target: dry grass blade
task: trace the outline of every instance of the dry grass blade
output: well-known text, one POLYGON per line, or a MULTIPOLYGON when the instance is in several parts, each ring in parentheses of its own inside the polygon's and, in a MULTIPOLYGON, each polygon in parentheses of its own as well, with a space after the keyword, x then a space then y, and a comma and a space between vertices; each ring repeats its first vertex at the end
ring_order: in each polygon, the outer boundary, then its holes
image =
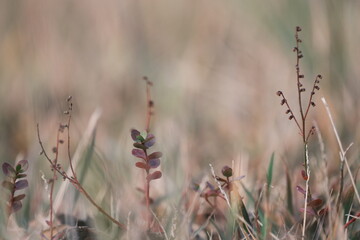
MULTIPOLYGON (((91 140, 92 135, 95 130, 98 121, 101 115, 101 111, 102 110, 98 109, 93 112, 93 113, 90 118, 88 125, 78 146, 74 154, 72 159, 73 167, 76 168, 76 166, 81 158, 83 152, 86 148, 91 140)), ((68 187, 70 183, 69 181, 63 181, 61 185, 54 201, 54 211, 56 212, 59 208, 63 200, 65 192, 68 187)), ((72 171, 70 167, 69 167, 67 171, 67 175, 71 175, 72 171)))
POLYGON ((224 197, 229 208, 230 210, 231 208, 231 204, 229 198, 226 193, 222 187, 220 182, 217 180, 215 172, 213 167, 212 164, 209 164, 212 174, 216 182, 217 183, 220 190, 224 197))
POLYGON ((360 203, 360 198, 353 175, 352 175, 350 167, 348 163, 348 161, 345 154, 347 153, 344 150, 341 142, 337 131, 331 114, 330 109, 324 97, 321 98, 321 99, 325 107, 335 134, 340 150, 341 161, 344 161, 348 171, 350 179, 355 191, 355 194, 359 203, 360 203))

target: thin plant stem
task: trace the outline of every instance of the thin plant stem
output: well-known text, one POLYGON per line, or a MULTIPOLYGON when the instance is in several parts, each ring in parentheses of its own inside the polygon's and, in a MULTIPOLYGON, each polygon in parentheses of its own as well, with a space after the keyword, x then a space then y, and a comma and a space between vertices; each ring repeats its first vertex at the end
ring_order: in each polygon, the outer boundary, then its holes
MULTIPOLYGON (((302 231, 302 239, 305 239, 306 221, 307 211, 308 199, 311 199, 311 194, 309 190, 310 171, 310 170, 309 166, 308 168, 307 166, 306 171, 307 176, 306 183, 305 197, 304 204, 304 213, 302 231)), ((309 160, 308 151, 308 147, 306 143, 305 144, 305 160, 308 166, 309 160)))
POLYGON ((121 223, 109 215, 103 208, 99 206, 85 190, 79 182, 76 186, 77 186, 77 188, 92 204, 94 206, 104 215, 111 221, 121 228, 121 229, 126 230, 126 225, 122 223, 121 223))
POLYGON ((152 85, 152 83, 147 77, 143 77, 144 81, 146 81, 146 100, 147 104, 146 119, 146 128, 145 128, 147 133, 151 132, 150 131, 150 128, 151 118, 153 114, 153 102, 151 98, 150 89, 152 85))
POLYGON ((302 102, 302 95, 301 97, 302 89, 302 85, 300 81, 300 59, 301 57, 299 56, 302 56, 299 49, 299 44, 300 40, 298 36, 298 32, 297 30, 295 34, 296 42, 296 49, 295 47, 296 55, 296 70, 297 78, 298 98, 299 108, 301 116, 302 122, 302 128, 300 128, 302 132, 303 141, 304 143, 306 142, 305 133, 305 127, 306 123, 303 111, 302 102))
MULTIPOLYGON (((150 180, 148 180, 148 177, 150 173, 150 170, 148 169, 146 169, 145 187, 145 198, 147 211, 146 216, 147 226, 147 230, 150 230, 150 221, 151 212, 150 205, 150 180)), ((144 150, 144 151, 146 158, 147 159, 148 159, 148 155, 146 150, 144 150)))
POLYGON ((302 132, 302 129, 295 115, 291 109, 287 101, 283 92, 281 91, 278 92, 278 93, 283 99, 284 104, 285 104, 290 112, 289 112, 293 118, 297 126, 298 127, 300 132, 302 132))
MULTIPOLYGON (((53 178, 49 181, 51 181, 50 194, 50 239, 53 239, 53 228, 54 230, 53 223, 53 194, 55 182, 57 179, 57 177, 56 172, 52 166, 51 167, 53 171, 53 178)), ((57 141, 55 150, 55 154, 54 165, 57 166, 58 157, 58 153, 60 138, 60 128, 57 133, 57 141)))
MULTIPOLYGON (((150 132, 150 128, 151 118, 153 114, 153 108, 154 104, 151 98, 151 93, 150 89, 152 85, 152 82, 146 77, 143 78, 146 83, 146 101, 147 105, 146 118, 146 122, 145 129, 148 134, 150 132)), ((150 173, 150 169, 146 169, 145 190, 145 197, 147 212, 146 216, 147 226, 147 230, 150 230, 151 220, 150 198, 150 181, 148 177, 150 173)), ((147 160, 148 159, 148 155, 146 150, 144 150, 145 155, 147 160)))
POLYGON ((86 191, 78 181, 76 177, 74 176, 69 177, 66 173, 66 172, 61 171, 59 167, 51 161, 51 160, 46 152, 42 142, 41 139, 40 135, 39 124, 37 124, 37 130, 38 140, 42 151, 41 152, 45 157, 48 161, 53 169, 59 173, 64 179, 66 179, 72 183, 75 188, 87 198, 92 205, 96 208, 111 221, 115 224, 120 228, 124 230, 126 230, 126 225, 121 223, 112 217, 102 208, 98 205, 86 191))
POLYGON ((71 170, 72 173, 74 178, 77 179, 76 172, 75 174, 74 168, 72 163, 72 159, 71 155, 70 146, 71 141, 70 140, 70 127, 72 115, 72 107, 71 96, 69 96, 69 98, 67 100, 69 104, 69 108, 68 115, 69 115, 67 123, 67 150, 69 163, 71 170))

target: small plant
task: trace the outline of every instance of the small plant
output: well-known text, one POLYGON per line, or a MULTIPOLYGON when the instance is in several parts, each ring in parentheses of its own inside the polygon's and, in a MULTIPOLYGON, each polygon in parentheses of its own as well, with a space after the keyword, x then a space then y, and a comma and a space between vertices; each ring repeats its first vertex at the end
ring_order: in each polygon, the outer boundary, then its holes
POLYGON ((304 212, 302 235, 302 239, 305 237, 306 221, 306 214, 317 216, 326 213, 325 209, 320 210, 318 214, 316 208, 322 205, 322 199, 313 199, 312 196, 309 185, 310 176, 310 172, 308 150, 308 145, 309 137, 315 133, 315 128, 313 125, 309 130, 306 124, 309 111, 311 107, 315 107, 316 105, 313 98, 316 92, 316 91, 320 90, 319 84, 322 77, 320 74, 316 76, 313 85, 307 104, 303 107, 303 95, 306 91, 306 88, 303 86, 302 79, 304 79, 304 74, 301 73, 300 66, 300 61, 303 57, 303 53, 300 49, 299 45, 302 41, 299 37, 299 33, 302 29, 297 25, 295 32, 296 45, 293 50, 296 54, 296 82, 297 88, 299 109, 300 115, 300 121, 290 106, 287 99, 282 91, 277 91, 277 95, 281 98, 281 105, 285 105, 287 107, 286 114, 289 115, 289 120, 293 120, 296 124, 300 132, 302 138, 304 149, 304 160, 303 164, 304 168, 301 173, 302 177, 306 182, 306 186, 305 190, 299 186, 297 188, 298 191, 303 194, 305 199, 304 208, 300 210, 304 212))
POLYGON ((70 129, 72 114, 73 106, 72 102, 72 98, 70 95, 67 99, 68 109, 63 113, 68 116, 66 124, 60 124, 58 130, 56 140, 56 145, 52 149, 53 154, 55 155, 52 159, 45 149, 40 136, 40 129, 38 124, 37 127, 38 140, 42 151, 41 152, 46 158, 50 165, 51 171, 53 171, 53 177, 49 181, 51 186, 50 193, 50 220, 47 222, 50 228, 51 234, 50 232, 51 239, 55 238, 54 234, 52 229, 54 229, 53 218, 54 213, 53 212, 52 200, 54 184, 57 179, 57 173, 62 177, 64 181, 67 180, 84 196, 85 196, 90 203, 100 212, 120 228, 124 230, 126 229, 126 225, 122 223, 115 219, 108 213, 99 205, 95 201, 84 188, 79 181, 75 171, 70 150, 70 145, 71 141, 70 134, 70 129), (60 137, 66 130, 67 146, 67 156, 69 163, 70 168, 70 172, 66 172, 58 161, 59 157, 59 148, 61 144, 64 144, 64 140, 60 137))
POLYGON ((232 186, 233 181, 242 179, 245 176, 238 177, 232 180, 230 179, 233 175, 233 171, 230 167, 225 165, 222 169, 222 173, 223 177, 214 174, 214 176, 215 180, 220 184, 217 188, 212 184, 209 182, 206 183, 206 187, 203 190, 200 196, 203 197, 210 206, 215 209, 216 207, 216 198, 218 197, 226 201, 226 197, 225 197, 224 193, 229 197, 231 196, 232 186), (215 205, 209 201, 209 197, 214 197, 215 199, 215 205), (224 192, 222 192, 223 189, 224 192))
POLYGON ((6 162, 2 164, 2 170, 7 179, 2 182, 3 187, 10 191, 10 195, 7 204, 7 216, 9 217, 11 214, 16 212, 22 208, 21 200, 25 199, 26 194, 20 194, 15 196, 15 193, 20 190, 24 189, 28 187, 28 181, 25 179, 27 175, 25 173, 28 168, 28 160, 21 160, 14 167, 10 164, 6 162))
POLYGON ((132 151, 132 155, 138 158, 142 159, 142 161, 136 162, 135 166, 139 168, 144 170, 146 174, 144 192, 145 196, 145 200, 147 211, 147 229, 150 230, 151 220, 151 213, 150 206, 151 202, 150 193, 150 181, 158 179, 162 177, 162 172, 158 170, 153 172, 151 170, 160 167, 160 159, 162 156, 162 152, 155 152, 149 153, 149 149, 155 144, 156 140, 154 135, 150 133, 150 121, 153 114, 153 110, 154 104, 151 99, 150 92, 150 87, 152 86, 152 82, 149 81, 147 77, 142 78, 145 80, 147 89, 146 91, 147 99, 146 129, 146 131, 142 133, 135 129, 131 129, 131 136, 134 142, 133 145, 135 147, 132 151))
MULTIPOLYGON (((236 190, 234 190, 234 182, 239 181, 246 176, 233 177, 233 169, 226 165, 222 168, 221 172, 222 176, 217 175, 214 170, 214 169, 210 163, 210 168, 214 179, 217 185, 215 185, 207 181, 205 187, 202 189, 199 189, 199 185, 196 184, 193 186, 194 190, 198 191, 200 190, 200 197, 204 199, 209 205, 211 209, 211 214, 206 213, 204 217, 214 225, 218 230, 219 235, 224 239, 237 239, 246 236, 245 232, 249 230, 248 226, 252 224, 247 210, 241 198, 236 190), (215 221, 216 218, 222 218, 225 219, 227 225, 234 227, 230 232, 228 229, 221 230, 218 225, 215 221), (224 200, 228 209, 228 213, 227 211, 223 212, 218 206, 218 199, 224 200), (234 191, 235 200, 231 198, 233 190, 234 191), (241 222, 238 217, 242 218, 241 222), (219 215, 218 217, 215 215, 219 215), (237 224, 233 223, 237 222, 237 224)), ((199 232, 199 229, 195 231, 195 232, 199 232)))

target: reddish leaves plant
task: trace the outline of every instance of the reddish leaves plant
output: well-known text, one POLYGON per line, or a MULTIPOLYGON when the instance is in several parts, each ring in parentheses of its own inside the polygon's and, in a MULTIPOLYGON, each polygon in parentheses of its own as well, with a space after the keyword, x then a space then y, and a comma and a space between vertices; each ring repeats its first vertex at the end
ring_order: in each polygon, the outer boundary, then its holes
POLYGON ((2 170, 7 179, 2 182, 2 186, 6 189, 10 191, 10 195, 7 204, 7 212, 8 216, 22 208, 21 200, 25 199, 26 194, 19 194, 15 196, 16 191, 24 189, 28 187, 28 181, 25 179, 27 175, 25 173, 28 168, 28 160, 20 160, 13 168, 9 163, 5 162, 2 166, 2 170))

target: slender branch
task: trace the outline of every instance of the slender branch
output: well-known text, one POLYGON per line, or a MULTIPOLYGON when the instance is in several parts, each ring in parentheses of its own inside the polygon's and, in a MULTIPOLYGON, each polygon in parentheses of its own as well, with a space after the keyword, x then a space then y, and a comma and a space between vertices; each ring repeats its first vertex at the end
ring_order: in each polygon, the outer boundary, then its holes
POLYGON ((297 120, 295 115, 291 109, 283 92, 279 90, 277 94, 282 97, 282 101, 281 104, 285 104, 287 107, 290 114, 291 114, 289 118, 290 120, 293 119, 294 119, 295 122, 298 127, 300 132, 302 132, 302 129, 297 120))
POLYGON ((97 204, 85 190, 82 186, 74 176, 70 177, 66 174, 66 172, 60 170, 60 169, 57 165, 53 163, 46 152, 42 142, 41 139, 40 135, 39 124, 37 124, 37 131, 38 139, 42 152, 50 164, 52 168, 56 171, 65 179, 69 180, 77 190, 79 190, 92 204, 94 206, 111 221, 120 227, 121 229, 126 230, 126 226, 118 221, 112 217, 102 208, 97 204))
MULTIPOLYGON (((148 180, 148 177, 150 173, 150 169, 144 169, 146 170, 145 187, 145 197, 147 212, 146 217, 147 225, 147 229, 150 230, 150 218, 151 214, 150 205, 150 180, 148 180)), ((146 150, 144 150, 145 155, 147 160, 148 160, 148 155, 146 150)))
POLYGON ((315 104, 312 100, 314 95, 315 95, 315 90, 319 90, 319 87, 316 85, 319 83, 319 79, 323 78, 320 76, 322 75, 317 75, 313 85, 312 91, 311 91, 309 100, 308 105, 306 109, 305 115, 304 118, 306 119, 309 112, 311 106, 315 106, 315 104))
POLYGON ((94 206, 104 215, 111 221, 120 227, 121 229, 126 230, 127 228, 125 224, 121 223, 109 215, 104 209, 99 206, 85 190, 80 184, 81 183, 77 183, 76 185, 78 190, 91 202, 93 206, 94 206))
POLYGON ((309 163, 308 148, 307 144, 305 142, 305 152, 306 172, 307 176, 306 183, 305 195, 304 204, 304 213, 302 231, 302 239, 305 239, 306 219, 307 213, 307 207, 309 200, 310 198, 311 200, 311 195, 309 186, 310 174, 310 169, 308 166, 309 163))
POLYGON ((147 77, 143 77, 144 81, 146 81, 146 96, 147 104, 146 121, 146 132, 148 132, 149 134, 150 128, 151 117, 153 114, 153 110, 154 104, 151 98, 150 89, 151 85, 152 87, 152 83, 147 77))
MULTIPOLYGON (((50 181, 51 186, 50 191, 50 239, 53 239, 53 229, 54 231, 53 222, 53 211, 54 213, 53 206, 53 194, 55 182, 57 179, 56 171, 51 165, 51 168, 53 172, 53 177, 50 181)), ((55 152, 54 164, 57 168, 58 155, 59 151, 60 133, 60 128, 57 133, 57 139, 56 143, 55 152)))
POLYGON ((41 140, 40 133, 39 124, 37 124, 37 133, 38 141, 40 145, 41 149, 41 154, 44 154, 45 157, 48 161, 53 169, 59 173, 63 178, 67 179, 71 182, 73 183, 73 181, 66 173, 61 171, 52 161, 49 157, 45 149, 41 140))
POLYGON ((72 115, 72 104, 71 100, 72 98, 70 95, 67 100, 67 101, 69 105, 68 115, 69 115, 67 123, 67 140, 68 138, 67 145, 67 150, 69 163, 71 171, 73 175, 74 179, 77 179, 76 173, 73 166, 71 154, 70 147, 70 142, 71 144, 70 137, 70 127, 72 115))
POLYGON ((304 89, 306 88, 302 88, 302 83, 300 82, 300 78, 303 78, 304 76, 300 74, 300 57, 301 59, 303 55, 302 55, 300 50, 299 49, 299 43, 302 41, 299 39, 298 32, 302 30, 300 29, 302 28, 298 27, 297 26, 295 35, 296 41, 296 45, 295 49, 296 53, 296 70, 297 78, 298 98, 299 108, 300 112, 302 121, 302 126, 301 131, 302 129, 303 142, 306 142, 305 134, 306 128, 306 123, 303 110, 302 103, 302 97, 301 93, 306 90, 304 89))

